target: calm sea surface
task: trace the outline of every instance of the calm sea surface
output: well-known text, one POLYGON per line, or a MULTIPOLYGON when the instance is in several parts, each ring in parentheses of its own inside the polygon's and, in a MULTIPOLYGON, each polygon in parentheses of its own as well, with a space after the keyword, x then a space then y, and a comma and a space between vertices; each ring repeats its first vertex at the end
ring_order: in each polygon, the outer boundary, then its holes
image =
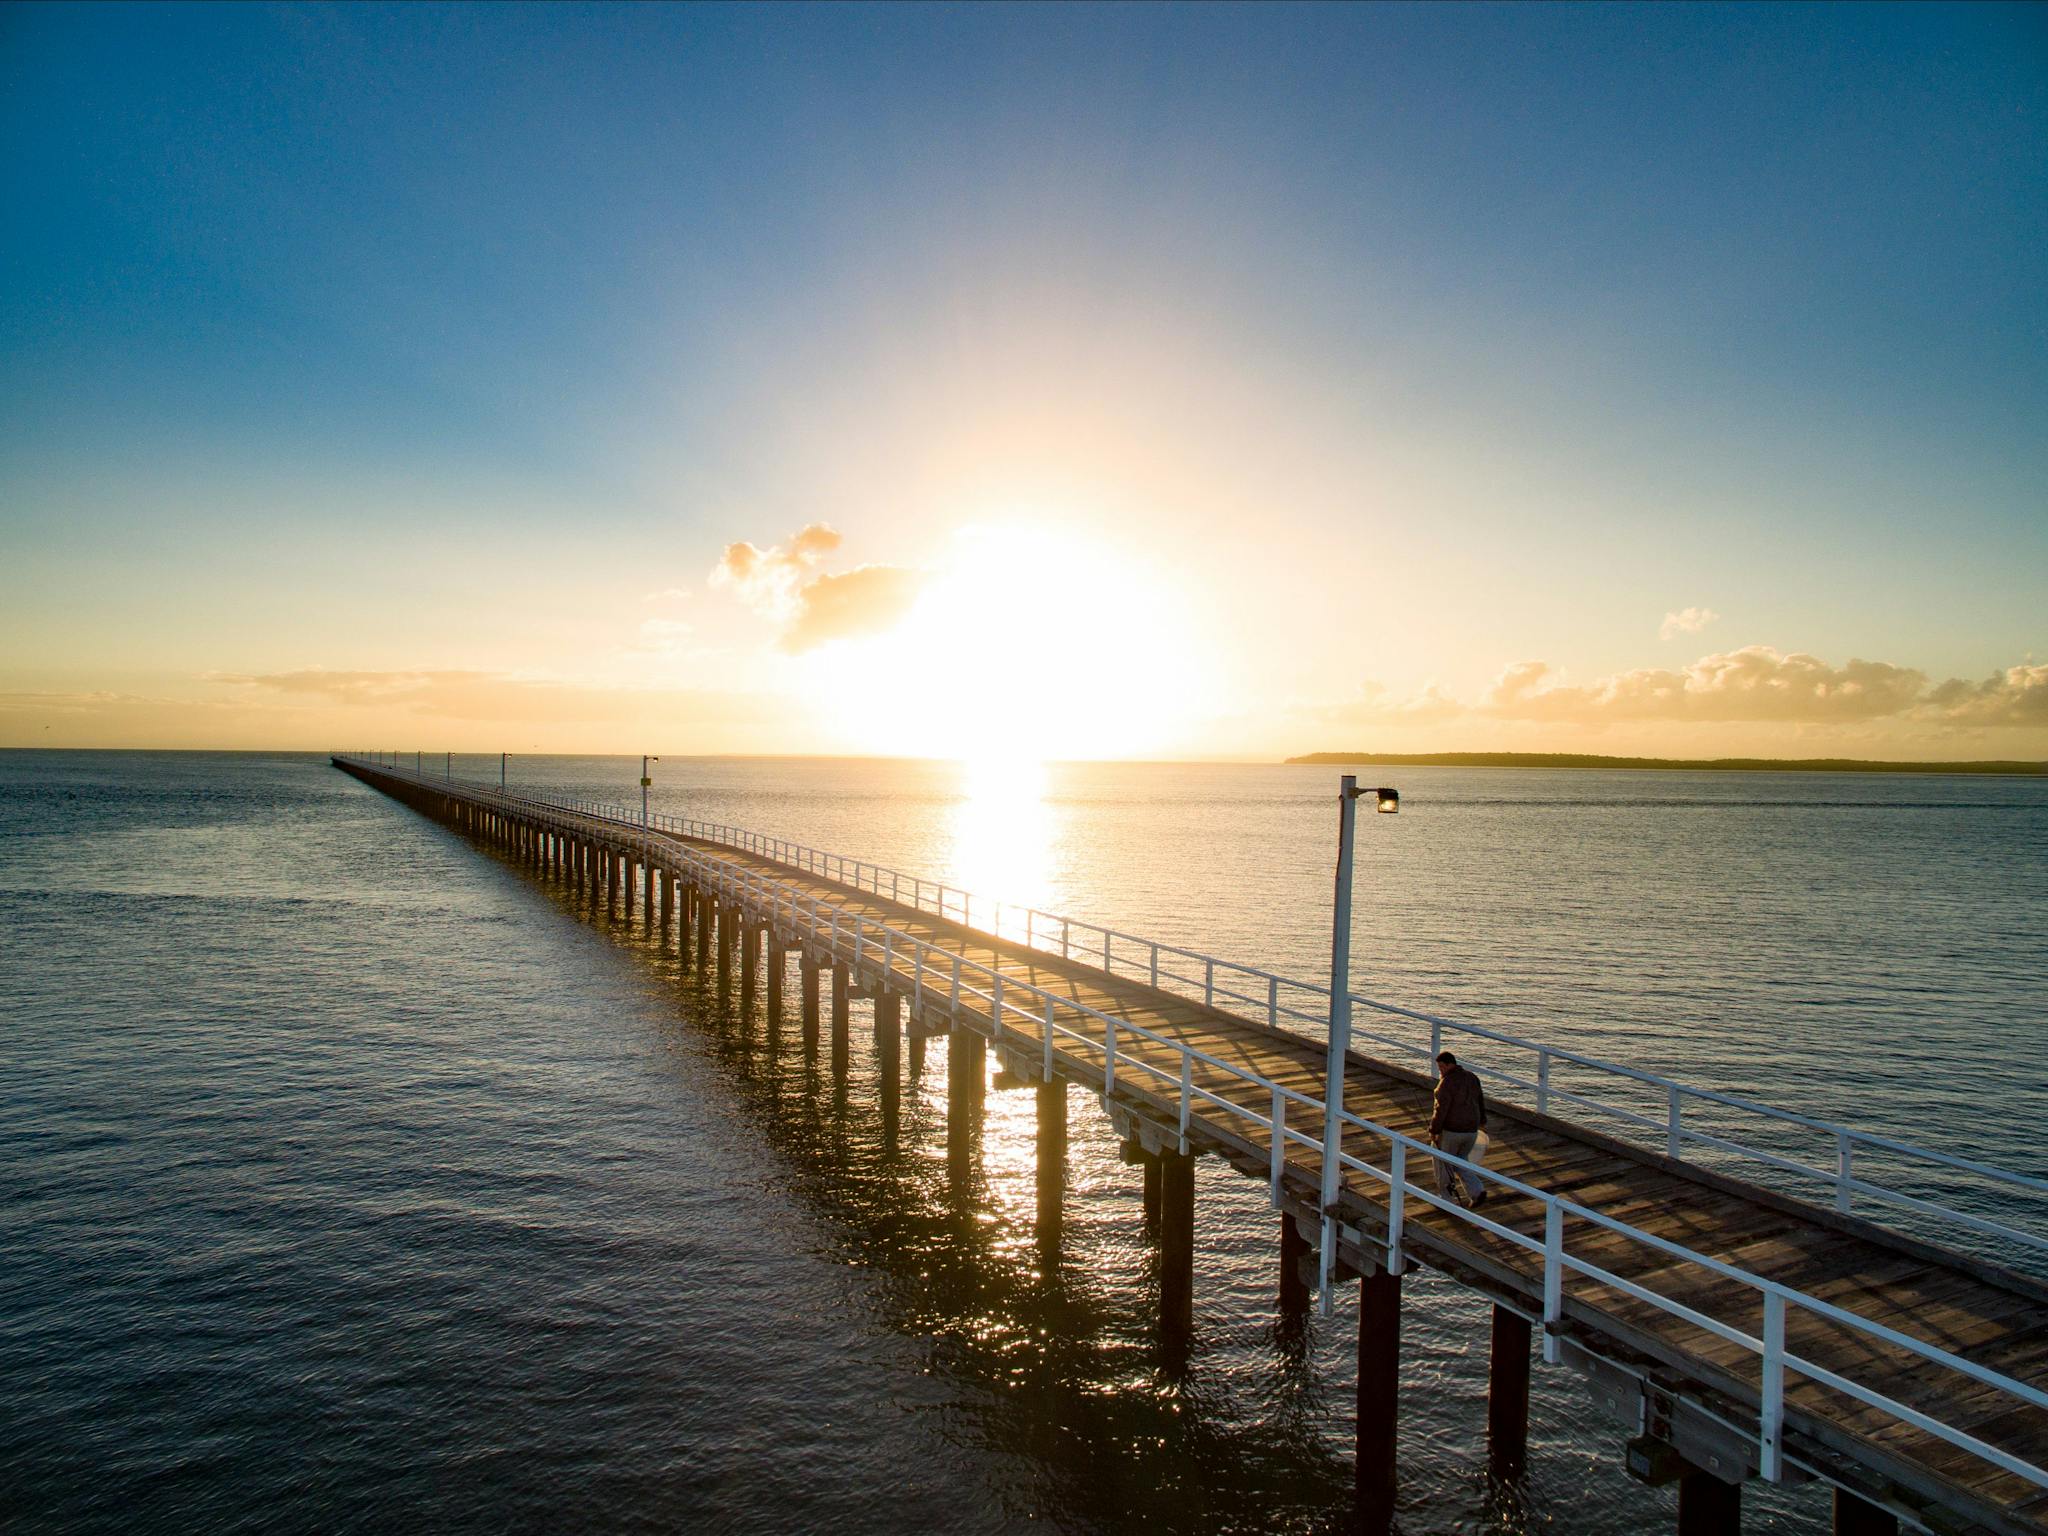
MULTIPOLYGON (((1089 1102, 1072 1096, 1071 1192, 1057 1252, 1037 1241, 1029 1094, 995 1094, 972 1188, 946 1176, 942 1041, 908 1096, 897 1148, 885 1152, 861 1027, 845 1094, 640 937, 308 756, 0 753, 0 1522, 19 1530, 918 1530, 1330 1530, 1348 1502, 1354 1315, 1285 1337, 1272 1316, 1277 1224, 1255 1183, 1200 1168, 1196 1353, 1185 1376, 1161 1369, 1137 1183, 1089 1102)), ((1399 770, 1402 815, 1361 821, 1356 984, 1376 995, 2031 1171, 2048 1168, 2048 783, 1996 778, 1399 770)), ((655 809, 728 821, 1314 979, 1326 966, 1336 771, 1305 767, 1097 765, 989 771, 917 763, 689 760, 656 764, 655 809)), ((1537 1369, 1529 1479, 1493 1488, 1484 1473, 1485 1308, 1426 1272, 1410 1281, 1404 1347, 1402 1531, 1625 1534, 1667 1527, 1673 1500, 1622 1475, 1618 1440, 1568 1371, 1537 1369)), ((513 786, 628 800, 639 760, 513 758, 513 786)), ((1750 1530, 1823 1531, 1821 1493, 1750 1487, 1750 1530)), ((455 759, 456 776, 496 781, 497 760, 455 759)))

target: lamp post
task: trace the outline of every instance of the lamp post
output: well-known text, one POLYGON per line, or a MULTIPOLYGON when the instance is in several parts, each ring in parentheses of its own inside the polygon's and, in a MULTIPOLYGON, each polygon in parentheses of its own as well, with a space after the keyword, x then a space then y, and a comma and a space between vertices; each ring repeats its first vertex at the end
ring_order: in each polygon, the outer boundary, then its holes
POLYGON ((506 789, 506 765, 509 754, 501 751, 501 780, 500 787, 502 795, 506 789))
POLYGON ((1359 790, 1355 775, 1344 775, 1340 782, 1339 844, 1335 881, 1326 1081, 1326 1113, 1321 1186, 1321 1240, 1318 1258, 1321 1315, 1330 1317, 1333 1306, 1332 1287, 1336 1242, 1336 1206, 1341 1174, 1341 1144, 1345 1066, 1351 1031, 1351 1005, 1349 983, 1355 803, 1361 794, 1373 793, 1379 814, 1396 814, 1400 803, 1397 789, 1359 790))
POLYGON ((652 782, 648 772, 648 764, 652 761, 660 761, 658 756, 643 755, 640 782, 642 793, 642 823, 644 828, 649 823, 648 794, 652 782))

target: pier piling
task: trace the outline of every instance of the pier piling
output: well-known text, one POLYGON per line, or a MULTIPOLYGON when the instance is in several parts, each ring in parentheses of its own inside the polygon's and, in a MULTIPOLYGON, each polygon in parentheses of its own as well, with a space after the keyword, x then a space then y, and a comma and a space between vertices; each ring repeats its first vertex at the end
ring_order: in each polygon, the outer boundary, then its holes
POLYGON ((1384 1536, 1391 1528, 1395 1497, 1402 1279, 1381 1267, 1360 1281, 1356 1451, 1356 1494, 1359 1528, 1366 1536, 1384 1536))
POLYGON ((1191 1153, 1166 1152, 1148 1161, 1148 1189, 1153 1181, 1155 1167, 1159 1194, 1158 1223, 1160 1247, 1160 1315, 1163 1334, 1170 1344, 1182 1344, 1193 1334, 1193 1297, 1195 1158, 1191 1153))
POLYGON ((833 964, 832 976, 831 1049, 833 1071, 837 1077, 843 1078, 847 1071, 850 1055, 850 979, 848 967, 843 964, 833 964))
POLYGON ((1526 1469, 1531 1365, 1531 1323, 1515 1312, 1497 1304, 1492 1309, 1488 1407, 1489 1466, 1494 1477, 1511 1481, 1526 1469))
POLYGON ((1741 1489, 1739 1484, 1727 1482, 1707 1470, 1689 1467, 1678 1479, 1677 1536, 1739 1536, 1741 1524, 1741 1489))

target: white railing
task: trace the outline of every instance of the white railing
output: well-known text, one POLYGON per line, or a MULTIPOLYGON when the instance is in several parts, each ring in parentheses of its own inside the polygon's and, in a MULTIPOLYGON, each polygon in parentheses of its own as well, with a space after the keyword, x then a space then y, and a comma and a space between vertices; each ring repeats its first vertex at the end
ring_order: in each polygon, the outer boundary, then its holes
MULTIPOLYGON (((1956 1229, 2008 1246, 2037 1262, 2048 1253, 2048 1180, 1776 1107, 1486 1027, 1418 1011, 1354 993, 1354 1041, 1384 1047, 1426 1066, 1449 1043, 1479 1040, 1491 1047, 1482 1074, 1490 1089, 1515 1088, 1538 1113, 1600 1120, 1674 1159, 1712 1167, 1719 1161, 1758 1164, 1799 1180, 1842 1214, 1855 1213, 1859 1199, 1909 1213, 1952 1239, 1956 1229), (2018 1202, 2039 1232, 1933 1197, 1943 1176, 1983 1205, 2018 1202), (1409 1039, 1358 1025, 1355 1010, 1415 1026, 1409 1039), (1898 1188, 1868 1175, 1877 1159, 1898 1165, 1914 1188, 1898 1188)), ((658 814, 643 823, 636 808, 524 793, 509 798, 733 848, 1115 976, 1126 977, 1276 1029, 1319 1035, 1327 1029, 1330 988, 1063 916, 980 897, 953 886, 733 826, 658 814)), ((455 781, 385 762, 385 770, 446 787, 455 781)))
MULTIPOLYGON (((1061 1065, 1098 1071, 1105 1103, 1120 1093, 1148 1100, 1176 1122, 1182 1151, 1198 1114, 1210 1130, 1268 1150, 1270 1198, 1280 1204, 1291 1147, 1334 1158, 1342 1171, 1385 1201, 1384 1232, 1359 1231, 1394 1273, 1404 1269, 1409 1213, 1417 1205, 1506 1241, 1540 1263, 1543 1352, 1547 1363, 1559 1360, 1573 1281, 1610 1289, 1740 1348, 1753 1361, 1758 1469, 1768 1481, 1784 1478, 1788 1381, 1801 1379, 1830 1388, 2039 1487, 2048 1488, 2047 1470, 1792 1349, 1786 1342, 1791 1319, 1804 1316, 1822 1329, 1842 1329, 2036 1408, 2048 1409, 2048 1393, 1846 1309, 1647 1232, 1569 1199, 1434 1149, 1418 1139, 1343 1109, 1327 1120, 1324 1101, 1182 1042, 1018 979, 794 884, 686 845, 657 840, 631 815, 464 786, 465 795, 541 810, 567 831, 593 819, 625 837, 648 860, 683 866, 693 881, 857 968, 883 973, 917 1011, 940 1005, 956 1018, 984 1016, 997 1043, 1019 1040, 1036 1051, 1043 1080, 1052 1081, 1061 1065), (1572 1252, 1573 1227, 1615 1233, 1654 1256, 1661 1272, 1674 1260, 1685 1268, 1670 1282, 1677 1291, 1712 1277, 1735 1281, 1755 1295, 1755 1331, 1697 1308, 1572 1252), (1479 1214, 1411 1179, 1410 1166, 1417 1159, 1451 1165, 1541 1204, 1544 1220, 1540 1239, 1479 1214), (1343 1149, 1340 1126, 1362 1131, 1388 1147, 1384 1167, 1343 1149), (1332 1126, 1335 1146, 1295 1125, 1332 1126), (1132 1049, 1140 1041, 1171 1066, 1132 1049)), ((1298 1182, 1313 1185, 1313 1170, 1303 1167, 1298 1182)), ((398 776, 443 782, 399 769, 398 776)))

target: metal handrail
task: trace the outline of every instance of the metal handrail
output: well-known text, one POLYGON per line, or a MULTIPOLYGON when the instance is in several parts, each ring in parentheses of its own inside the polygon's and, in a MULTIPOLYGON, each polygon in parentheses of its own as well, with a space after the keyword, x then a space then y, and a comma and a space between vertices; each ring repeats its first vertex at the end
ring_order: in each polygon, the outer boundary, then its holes
MULTIPOLYGON (((1481 1071, 1482 1078, 1524 1091, 1537 1112, 1549 1114, 1555 1102, 1605 1117, 1628 1130, 1652 1133, 1645 1139, 1679 1162, 1693 1149, 1713 1151, 1811 1180, 1830 1193, 1835 1210, 1854 1214, 1858 1199, 1955 1222, 1977 1234, 2048 1255, 2048 1236, 1874 1181, 1856 1170, 1858 1152, 1891 1155, 1987 1181, 2006 1192, 2048 1196, 2048 1180, 1765 1104, 1556 1046, 1352 993, 1353 1006, 1429 1027, 1428 1045, 1380 1032, 1357 1030, 1354 1037, 1429 1062, 1451 1033, 1534 1054, 1534 1077, 1494 1064, 1481 1071), (1712 1105, 1826 1139, 1834 1166, 1821 1167, 1685 1122, 1687 1105, 1712 1105), (1658 1116, 1552 1082, 1560 1064, 1637 1085, 1663 1098, 1658 1116)), ((629 809, 546 794, 514 795, 484 787, 479 792, 601 817, 614 823, 660 830, 761 856, 1030 948, 1191 998, 1198 994, 1206 1007, 1238 1005, 1271 1028, 1326 1028, 1330 988, 1064 916, 982 898, 979 905, 995 927, 974 923, 975 896, 948 885, 730 825, 658 814, 643 822, 629 809), (1191 961, 1200 967, 1199 979, 1161 961, 1191 961), (1297 994, 1322 1003, 1316 1011, 1291 1005, 1297 994), (1258 984, 1255 991, 1237 991, 1233 982, 1258 984), (1021 911, 1024 934, 1014 933, 1021 911)), ((451 782, 391 764, 379 767, 446 787, 451 782)))
MULTIPOLYGON (((1786 1347, 1789 1309, 1872 1338, 2035 1407, 2048 1408, 2048 1393, 1823 1300, 1647 1232, 1574 1201, 1451 1154, 1341 1107, 1327 1123, 1364 1131, 1389 1145, 1385 1169, 1342 1149, 1340 1131, 1333 1151, 1339 1166, 1386 1186, 1386 1228, 1383 1237, 1360 1231, 1359 1241, 1379 1247, 1391 1272, 1403 1271, 1407 1207, 1412 1200, 1542 1257, 1542 1337, 1546 1362, 1561 1359, 1567 1275, 1620 1292, 1739 1347, 1756 1358, 1758 1471, 1767 1481, 1783 1481, 1788 1460, 1784 1440, 1787 1378, 1796 1376, 1832 1388, 2033 1484, 2048 1489, 2048 1471, 1786 1347), (1570 1252, 1566 1220, 1589 1224, 1755 1292, 1761 1311, 1756 1335, 1570 1252), (1541 1242, 1407 1180, 1410 1155, 1454 1166, 1541 1203, 1545 1218, 1541 1242)), ((986 966, 793 884, 689 846, 654 840, 650 826, 547 801, 469 789, 483 799, 534 806, 624 832, 644 856, 686 866, 697 880, 725 896, 741 895, 837 958, 850 948, 854 966, 880 964, 921 1009, 929 992, 958 1016, 964 1002, 985 1006, 994 1039, 1004 1040, 1007 1016, 1014 1013, 1037 1030, 1043 1078, 1052 1081, 1058 1061, 1087 1066, 1099 1056, 1105 1104, 1117 1093, 1118 1071, 1147 1073, 1169 1086, 1149 1096, 1176 1106, 1183 1152, 1197 1100, 1263 1129, 1271 1152, 1270 1195, 1279 1204, 1289 1145, 1325 1152, 1325 1142, 1288 1125, 1289 1105, 1300 1105, 1312 1124, 1324 1120, 1325 1101, 1177 1040, 986 966), (1268 1115, 1194 1081, 1196 1062, 1267 1095, 1268 1115), (1178 1073, 1117 1048, 1119 1033, 1143 1039, 1177 1057, 1178 1073), (1062 1013, 1100 1030, 1059 1021, 1062 1013), (1084 1054, 1055 1046, 1061 1036, 1084 1054)))

